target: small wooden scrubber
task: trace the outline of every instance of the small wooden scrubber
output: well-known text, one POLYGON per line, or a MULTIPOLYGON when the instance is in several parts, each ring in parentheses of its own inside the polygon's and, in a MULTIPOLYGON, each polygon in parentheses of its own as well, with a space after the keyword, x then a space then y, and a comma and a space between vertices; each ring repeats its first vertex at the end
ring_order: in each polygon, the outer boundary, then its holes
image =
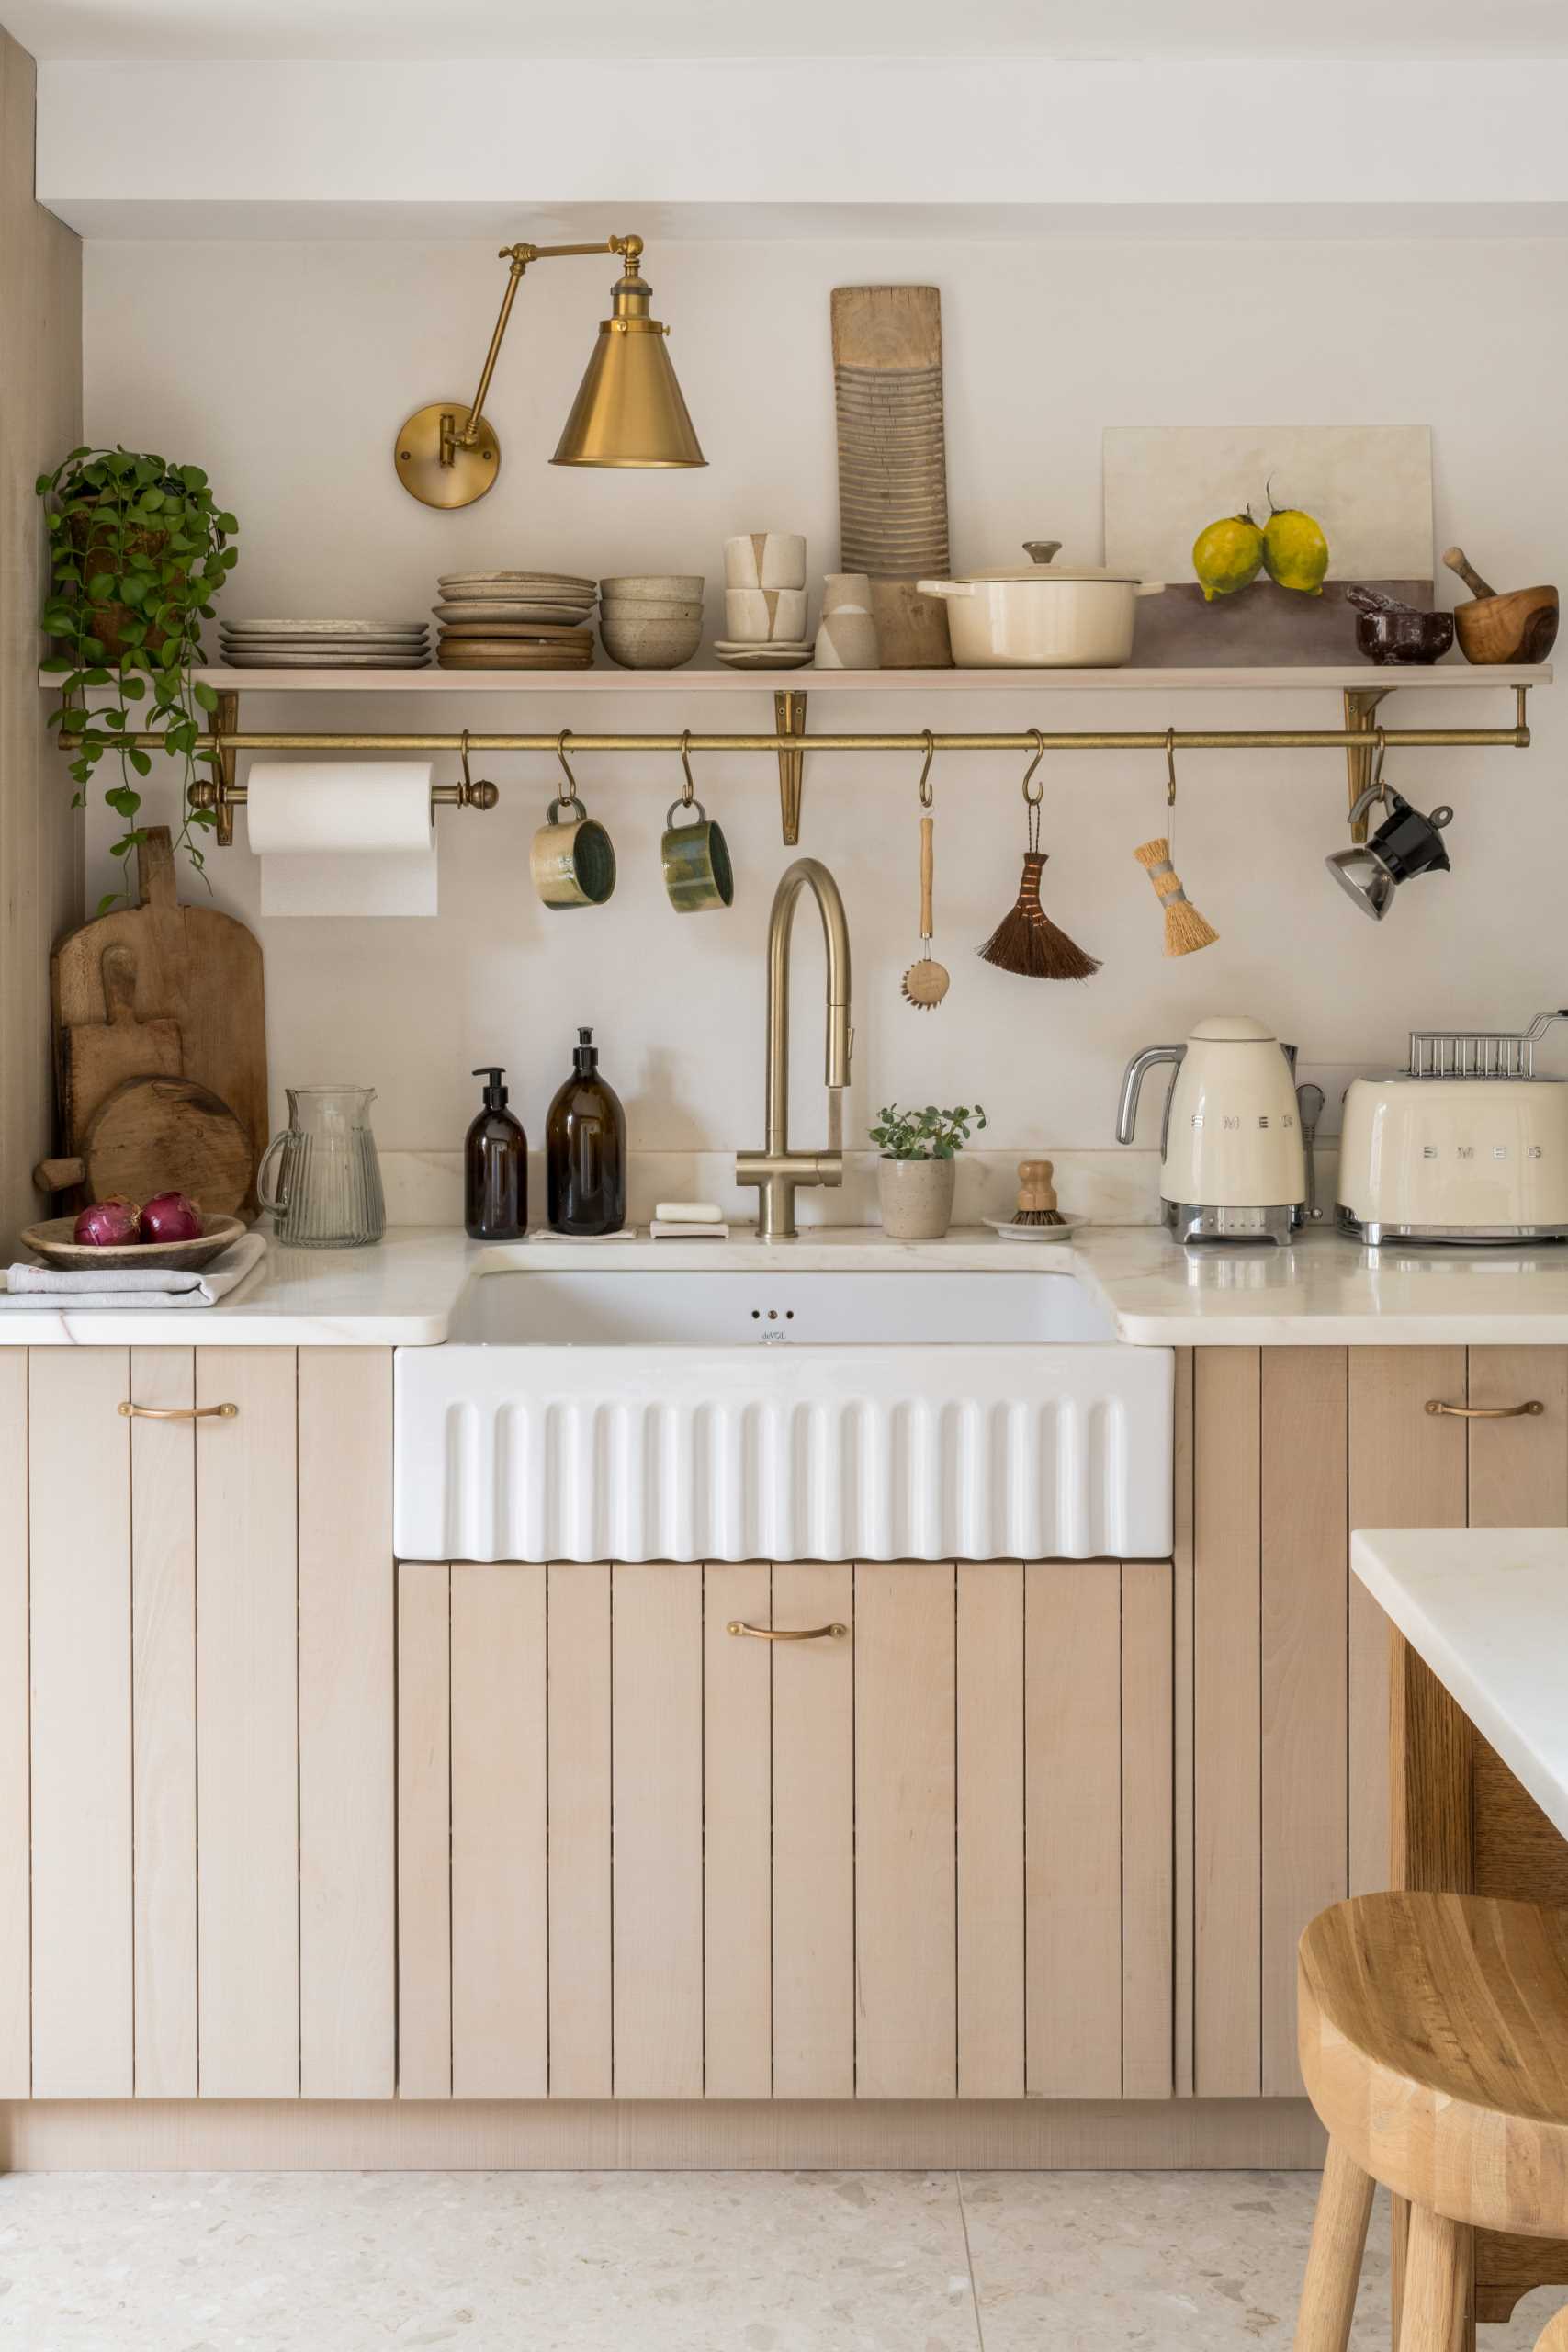
POLYGON ((1134 855, 1144 867, 1165 910, 1165 954, 1168 956, 1182 956, 1213 944, 1220 935, 1190 903, 1171 861, 1170 843, 1166 837, 1157 837, 1134 849, 1134 855))
POLYGON ((1049 1160, 1027 1159, 1017 1164, 1021 1182, 1016 1208, 1011 1223, 1022 1226, 1058 1226, 1066 1222, 1058 1209, 1053 1179, 1055 1164, 1049 1160))

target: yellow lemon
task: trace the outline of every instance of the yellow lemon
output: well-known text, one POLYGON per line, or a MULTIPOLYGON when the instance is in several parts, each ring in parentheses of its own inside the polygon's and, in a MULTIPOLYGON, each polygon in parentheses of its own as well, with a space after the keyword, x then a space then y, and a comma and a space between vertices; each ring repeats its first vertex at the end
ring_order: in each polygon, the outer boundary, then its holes
POLYGON ((1282 588, 1319 596, 1330 557, 1326 539, 1319 522, 1301 509, 1272 510, 1262 536, 1263 560, 1270 578, 1282 588))
POLYGON ((1264 535, 1247 513, 1211 522, 1199 535, 1191 549, 1194 570, 1207 602, 1246 587, 1256 576, 1264 560, 1264 535))

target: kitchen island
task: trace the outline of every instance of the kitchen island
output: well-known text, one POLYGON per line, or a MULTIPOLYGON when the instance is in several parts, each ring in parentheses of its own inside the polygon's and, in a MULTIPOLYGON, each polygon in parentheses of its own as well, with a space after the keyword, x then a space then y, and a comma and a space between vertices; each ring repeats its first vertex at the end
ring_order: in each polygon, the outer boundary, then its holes
MULTIPOLYGON (((1353 1572, 1390 1621, 1392 1659, 1390 1884, 1400 1889, 1473 1894, 1568 1905, 1568 1712, 1563 1703, 1563 1663, 1568 1655, 1568 1534, 1557 1529, 1502 1527, 1485 1531, 1357 1530, 1351 1541, 1353 1572)), ((1475 2315, 1480 2322, 1505 2320, 1521 2296, 1537 2285, 1568 2283, 1568 2243, 1477 2233, 1475 2315)), ((1403 2242, 1396 2214, 1396 2261, 1403 2242)))

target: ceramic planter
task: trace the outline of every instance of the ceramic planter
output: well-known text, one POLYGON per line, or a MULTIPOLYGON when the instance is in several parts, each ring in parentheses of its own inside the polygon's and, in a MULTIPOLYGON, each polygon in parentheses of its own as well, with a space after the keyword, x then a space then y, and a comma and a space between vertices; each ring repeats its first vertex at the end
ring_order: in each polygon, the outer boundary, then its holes
POLYGON ((877 1172, 882 1225, 889 1238, 914 1240, 941 1238, 946 1234, 952 1218, 956 1159, 901 1160, 883 1157, 878 1160, 877 1172))

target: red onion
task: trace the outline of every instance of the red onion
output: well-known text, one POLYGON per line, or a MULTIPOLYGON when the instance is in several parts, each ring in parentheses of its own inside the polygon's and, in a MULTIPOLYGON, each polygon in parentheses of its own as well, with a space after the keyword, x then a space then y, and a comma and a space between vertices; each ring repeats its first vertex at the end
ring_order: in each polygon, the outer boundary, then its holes
POLYGON ((107 1200, 91 1204, 80 1213, 73 1227, 73 1238, 78 1244, 98 1247, 122 1246, 136 1242, 139 1238, 139 1211, 135 1204, 119 1196, 113 1196, 107 1200))
POLYGON ((144 1242, 168 1243, 200 1238, 204 1231, 203 1217, 197 1204, 180 1192, 170 1190, 151 1199, 140 1212, 139 1238, 144 1242))

